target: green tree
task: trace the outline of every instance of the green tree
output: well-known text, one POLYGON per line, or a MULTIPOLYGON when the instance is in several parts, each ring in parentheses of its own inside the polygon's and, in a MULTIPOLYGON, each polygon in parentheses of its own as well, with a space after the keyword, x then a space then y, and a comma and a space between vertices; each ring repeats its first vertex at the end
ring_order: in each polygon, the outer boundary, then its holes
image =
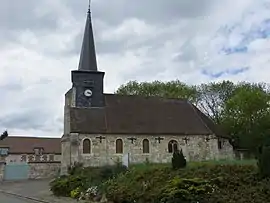
POLYGON ((269 135, 270 123, 270 109, 269 102, 270 96, 268 92, 259 84, 240 83, 237 86, 232 97, 225 102, 223 114, 222 124, 226 129, 233 139, 235 147, 244 148, 251 150, 252 152, 256 152, 257 148, 262 144, 267 135, 269 135))
POLYGON ((224 81, 220 82, 213 82, 206 84, 202 84, 197 87, 197 91, 199 92, 198 102, 197 106, 217 124, 221 124, 223 109, 224 111, 224 106, 227 100, 231 98, 234 93, 235 89, 235 84, 230 81, 224 81))
POLYGON ((0 137, 0 140, 4 140, 7 136, 8 138, 8 134, 7 130, 3 132, 0 137))
POLYGON ((248 83, 244 82, 236 84, 230 81, 213 82, 196 86, 190 86, 177 80, 173 81, 167 82, 153 81, 155 82, 142 82, 132 81, 121 86, 116 92, 117 94, 128 95, 155 96, 170 98, 181 98, 188 99, 207 115, 217 124, 222 126, 232 138, 234 147, 240 147, 255 150, 269 132, 270 127, 269 98, 270 93, 268 85, 263 83, 248 83))
POLYGON ((131 95, 150 96, 155 96, 169 98, 180 98, 187 99, 193 103, 196 103, 198 95, 198 93, 195 86, 188 86, 187 84, 183 83, 178 80, 174 80, 176 81, 162 82, 158 81, 148 82, 142 82, 140 83, 136 81, 131 81, 126 84, 120 86, 116 92, 116 94, 127 95, 131 95))
POLYGON ((180 151, 178 150, 173 153, 172 162, 172 168, 175 169, 185 168, 186 166, 186 160, 183 154, 182 150, 180 151))
POLYGON ((258 161, 258 165, 259 171, 261 176, 265 178, 270 178, 270 146, 263 146, 260 155, 259 153, 258 161))

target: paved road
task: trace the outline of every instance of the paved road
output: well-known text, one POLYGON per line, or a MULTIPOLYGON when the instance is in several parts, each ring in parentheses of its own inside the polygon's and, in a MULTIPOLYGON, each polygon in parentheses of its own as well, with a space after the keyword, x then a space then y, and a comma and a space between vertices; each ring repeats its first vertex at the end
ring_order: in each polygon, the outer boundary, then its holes
POLYGON ((28 200, 20 199, 12 196, 6 195, 0 193, 0 202, 3 203, 33 203, 32 201, 28 200))
MULTIPOLYGON (((62 198, 54 197, 50 191, 49 184, 50 180, 31 180, 33 181, 28 180, 28 181, 7 182, 0 183, 0 190, 7 191, 12 193, 30 197, 37 199, 43 200, 52 203, 79 203, 75 200, 70 198, 62 198)), ((0 203, 7 203, 13 203, 10 199, 10 201, 6 200, 5 201, 1 200, 2 196, 0 196, 0 203)), ((14 203, 27 203, 31 200, 16 201, 14 199, 14 203)))

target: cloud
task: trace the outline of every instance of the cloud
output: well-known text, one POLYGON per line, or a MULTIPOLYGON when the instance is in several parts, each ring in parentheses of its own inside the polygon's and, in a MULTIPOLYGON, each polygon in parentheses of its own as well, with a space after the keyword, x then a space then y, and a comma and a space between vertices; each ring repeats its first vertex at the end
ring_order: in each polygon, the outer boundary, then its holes
POLYGON ((206 70, 202 70, 202 74, 205 75, 210 76, 212 78, 217 78, 224 77, 226 75, 230 76, 232 75, 236 75, 240 74, 249 70, 249 67, 236 68, 234 67, 225 71, 222 71, 214 73, 209 72, 206 70))
MULTIPOLYGON (((270 22, 269 16, 270 0, 257 1, 253 0, 224 0, 220 1, 210 0, 173 0, 169 1, 159 0, 138 1, 124 0, 111 1, 99 0, 93 0, 91 6, 99 70, 105 71, 105 92, 113 92, 122 84, 131 80, 146 81, 161 80, 165 81, 178 79, 189 84, 198 84, 202 82, 223 80, 261 82, 270 82, 269 76, 270 22)), ((19 134, 39 136, 61 136, 63 127, 63 105, 65 92, 71 87, 70 74, 71 70, 77 69, 87 8, 87 1, 58 0, 20 1, 11 0, 3 2, 0 8, 0 84, 2 113, 0 119, 0 129, 9 129, 11 134, 19 134)))

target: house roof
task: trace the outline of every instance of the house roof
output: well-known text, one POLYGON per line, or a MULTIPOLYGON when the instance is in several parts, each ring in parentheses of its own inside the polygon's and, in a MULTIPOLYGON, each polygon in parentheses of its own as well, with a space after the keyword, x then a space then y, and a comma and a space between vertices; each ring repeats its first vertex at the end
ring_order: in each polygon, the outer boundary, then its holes
POLYGON ((57 154, 61 153, 61 138, 52 138, 32 137, 26 137, 14 136, 10 136, 0 141, 0 148, 7 147, 9 147, 9 153, 32 153, 34 152, 34 148, 42 147, 44 150, 43 154, 44 153, 52 153, 57 154))
POLYGON ((164 135, 168 134, 189 135, 206 135, 215 134, 218 136, 227 137, 211 120, 196 107, 186 100, 180 99, 167 99, 156 97, 129 96, 110 94, 105 94, 105 98, 106 106, 102 108, 78 108, 74 107, 70 108, 70 126, 71 132, 77 133, 124 134, 155 134, 164 135))

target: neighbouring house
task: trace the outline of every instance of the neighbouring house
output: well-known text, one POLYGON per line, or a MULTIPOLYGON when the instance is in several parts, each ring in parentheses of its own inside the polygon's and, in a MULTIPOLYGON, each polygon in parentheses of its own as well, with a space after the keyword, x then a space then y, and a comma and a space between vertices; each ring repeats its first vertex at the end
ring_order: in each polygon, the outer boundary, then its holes
POLYGON ((14 180, 31 179, 48 178, 52 177, 58 173, 60 169, 61 163, 61 139, 59 138, 28 137, 16 136, 10 136, 0 141, 0 180, 14 180))
POLYGON ((78 69, 71 72, 71 78, 72 86, 65 95, 64 120, 64 133, 62 137, 62 172, 66 173, 68 166, 76 162, 81 162, 88 166, 98 166, 110 164, 114 164, 117 160, 121 160, 124 155, 129 154, 131 163, 140 163, 147 160, 151 162, 161 163, 170 162, 174 150, 182 150, 187 160, 231 159, 234 158, 233 148, 230 144, 227 136, 204 114, 196 107, 188 101, 183 99, 169 99, 153 97, 131 96, 124 96, 104 93, 104 72, 98 71, 97 64, 90 10, 88 11, 80 58, 78 69))
POLYGON ((0 153, 1 161, 6 163, 15 162, 17 163, 22 162, 27 162, 25 163, 32 162, 61 162, 61 138, 52 138, 32 137, 10 136, 0 142, 0 153))

